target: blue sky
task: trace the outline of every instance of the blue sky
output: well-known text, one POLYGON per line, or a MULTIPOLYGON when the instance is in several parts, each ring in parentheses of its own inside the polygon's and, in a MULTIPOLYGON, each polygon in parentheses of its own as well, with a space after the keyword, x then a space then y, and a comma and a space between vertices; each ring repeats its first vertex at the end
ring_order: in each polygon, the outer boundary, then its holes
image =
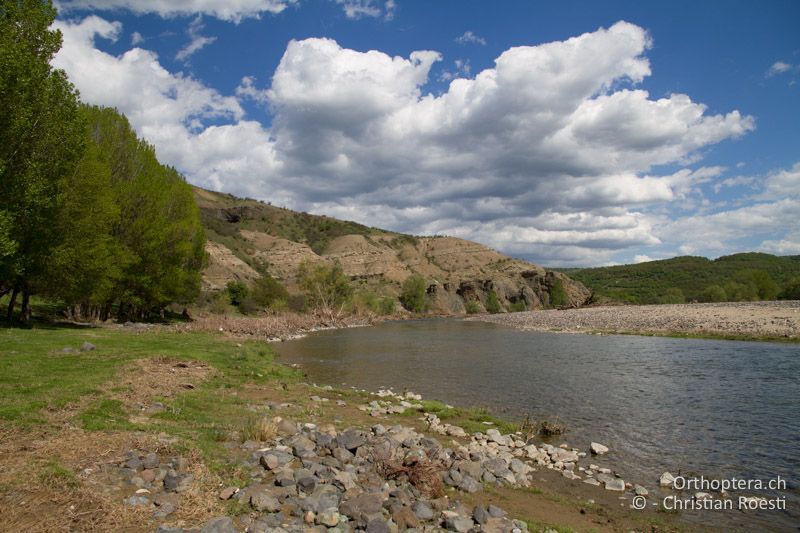
POLYGON ((57 27, 64 33, 64 47, 53 63, 66 71, 87 102, 116 107, 128 115, 137 132, 154 144, 160 159, 178 168, 196 185, 399 231, 460 236, 545 265, 573 266, 624 263, 688 254, 712 257, 740 251, 759 250, 783 255, 800 253, 800 3, 794 1, 738 2, 515 2, 367 0, 62 0, 57 27))

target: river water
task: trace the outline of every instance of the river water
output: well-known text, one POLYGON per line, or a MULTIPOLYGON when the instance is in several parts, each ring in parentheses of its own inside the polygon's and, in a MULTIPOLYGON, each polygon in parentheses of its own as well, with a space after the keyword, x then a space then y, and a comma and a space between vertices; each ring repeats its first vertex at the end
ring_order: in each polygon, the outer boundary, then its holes
POLYGON ((666 493, 657 491, 657 479, 663 471, 721 479, 786 479, 787 488, 775 491, 735 491, 732 496, 744 494, 786 499, 787 511, 685 511, 686 519, 741 530, 798 531, 800 524, 800 346, 773 343, 527 332, 494 324, 445 319, 386 323, 373 327, 321 332, 276 346, 280 362, 300 363, 311 379, 320 384, 352 386, 373 390, 388 386, 397 391, 408 390, 455 405, 485 407, 501 417, 519 421, 527 414, 533 420, 559 418, 569 429, 561 440, 586 450, 591 440, 610 446, 612 453, 594 462, 616 469, 626 480, 644 485, 654 493, 650 501, 660 501, 666 493))

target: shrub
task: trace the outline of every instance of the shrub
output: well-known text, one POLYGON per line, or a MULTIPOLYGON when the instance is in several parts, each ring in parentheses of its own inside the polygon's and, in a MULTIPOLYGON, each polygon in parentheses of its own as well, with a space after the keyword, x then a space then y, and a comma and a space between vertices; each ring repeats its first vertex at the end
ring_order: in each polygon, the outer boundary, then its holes
POLYGON ((239 306, 243 300, 248 296, 248 288, 243 282, 236 280, 231 280, 226 285, 226 290, 230 303, 235 306, 239 306))
POLYGON ((733 277, 733 281, 744 285, 748 285, 752 287, 747 294, 755 292, 756 298, 752 299, 770 300, 774 300, 777 296, 779 292, 778 286, 767 272, 763 270, 751 269, 738 271, 733 277))
POLYGON ((509 311, 512 312, 522 312, 527 310, 527 308, 526 304, 524 300, 521 300, 516 302, 512 302, 509 306, 509 311))
POLYGON ((550 291, 550 303, 552 307, 560 307, 568 305, 569 301, 568 296, 564 287, 563 283, 560 279, 556 278, 550 291))
POLYGON ((538 423, 538 428, 537 432, 539 435, 547 437, 548 436, 560 435, 566 432, 566 426, 557 419, 555 420, 548 420, 544 419, 538 423))
POLYGON ((673 287, 668 289, 657 299, 657 303, 662 304, 676 304, 685 303, 686 299, 684 295, 682 290, 678 288, 673 287))
POLYGON ((427 289, 427 281, 421 276, 417 274, 413 274, 403 282, 399 299, 402 304, 407 310, 417 313, 422 313, 428 310, 429 306, 426 293, 427 289))
POLYGON ((780 295, 780 299, 791 300, 800 300, 800 277, 795 277, 788 282, 785 286, 783 290, 780 295))
POLYGON ((501 306, 499 300, 495 291, 491 290, 487 296, 486 303, 485 307, 488 312, 492 314, 498 314, 501 310, 501 306))
POLYGON ((702 300, 705 302, 722 302, 727 301, 728 297, 725 290, 720 286, 715 284, 707 287, 704 290, 702 294, 702 300))
POLYGON ((251 295, 254 302, 258 305, 265 308, 284 307, 289 298, 289 294, 285 287, 269 274, 265 274, 257 280, 256 280, 251 290, 251 295))
POLYGON ((306 304, 318 309, 328 312, 338 312, 349 300, 352 296, 353 290, 349 283, 349 279, 345 275, 341 266, 338 262, 332 266, 321 264, 313 266, 307 262, 303 262, 298 270, 300 285, 305 292, 306 304))
POLYGON ((478 302, 473 300, 468 300, 470 301, 467 301, 465 306, 467 314, 475 314, 480 312, 481 310, 480 306, 478 302))

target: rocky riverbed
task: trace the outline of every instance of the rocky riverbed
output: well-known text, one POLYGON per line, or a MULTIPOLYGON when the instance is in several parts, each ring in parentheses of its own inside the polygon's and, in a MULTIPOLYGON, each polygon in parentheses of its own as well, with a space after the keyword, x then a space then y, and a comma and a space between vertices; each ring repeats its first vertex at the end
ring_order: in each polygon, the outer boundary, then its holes
POLYGON ((535 311, 474 317, 468 319, 499 323, 525 330, 595 333, 624 333, 670 335, 680 334, 760 339, 784 339, 794 341, 800 340, 800 301, 771 301, 764 302, 715 303, 666 305, 589 307, 576 309, 535 311))
MULTIPOLYGON (((185 458, 139 449, 129 450, 121 461, 83 472, 83 476, 101 478, 107 489, 117 491, 124 504, 151 513, 156 533, 232 533, 241 531, 266 533, 299 532, 350 532, 389 533, 398 531, 525 532, 529 525, 495 505, 467 505, 461 497, 502 486, 520 488, 529 487, 537 470, 544 468, 556 471, 569 480, 582 482, 629 496, 648 493, 644 487, 627 483, 608 469, 593 464, 592 457, 609 452, 605 446, 593 442, 589 450, 538 443, 518 433, 505 435, 493 427, 468 435, 463 428, 442 422, 436 415, 419 411, 419 396, 409 392, 402 395, 382 390, 374 395, 379 398, 357 407, 374 418, 404 414, 405 410, 419 412, 429 432, 440 436, 442 440, 401 424, 339 429, 329 423, 296 422, 278 415, 264 423, 264 432, 271 438, 226 443, 232 454, 239 456, 248 480, 240 484, 223 487, 215 494, 219 500, 235 502, 241 511, 238 517, 218 516, 206 521, 200 528, 184 528, 169 518, 184 501, 196 496, 199 486, 185 458)), ((315 394, 309 399, 319 405, 332 401, 327 398, 315 394)))

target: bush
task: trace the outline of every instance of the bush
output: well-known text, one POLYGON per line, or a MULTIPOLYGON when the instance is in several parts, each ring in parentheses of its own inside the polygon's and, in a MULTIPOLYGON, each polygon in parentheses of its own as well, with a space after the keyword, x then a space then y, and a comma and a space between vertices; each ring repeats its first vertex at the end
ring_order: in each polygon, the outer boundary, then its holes
POLYGON ((251 290, 251 297, 256 304, 264 308, 277 308, 284 307, 289 298, 289 294, 285 287, 269 274, 265 274, 257 280, 256 280, 251 290))
POLYGON ((499 300, 495 291, 491 290, 487 296, 486 303, 485 307, 488 312, 492 314, 498 314, 502 309, 499 300))
POLYGON ((565 289, 563 283, 560 279, 556 278, 550 291, 550 303, 552 307, 560 307, 565 306, 569 304, 569 299, 565 289))
POLYGON ((668 289, 658 298, 657 303, 662 304, 676 304, 685 303, 686 299, 684 295, 682 290, 678 288, 673 287, 668 289))
POLYGON ((702 294, 702 300, 705 302, 722 302, 727 301, 728 297, 726 291, 720 286, 715 284, 707 287, 704 290, 702 294))
POLYGON ((526 304, 524 300, 521 300, 516 302, 512 302, 509 306, 509 311, 512 312, 522 312, 527 310, 527 308, 526 304))
POLYGON ((370 291, 364 291, 356 294, 352 302, 352 310, 354 313, 361 314, 371 313, 379 315, 390 315, 394 313, 396 300, 392 297, 382 296, 370 291))
POLYGON ((480 306, 478 302, 473 300, 468 300, 470 301, 467 301, 465 306, 467 314, 475 314, 480 312, 481 310, 480 306))
POLYGON ((788 282, 784 288, 780 295, 780 299, 791 300, 800 300, 800 277, 795 277, 788 282))
POLYGON ((748 295, 754 292, 757 299, 766 300, 774 300, 777 296, 779 292, 778 286, 766 271, 754 269, 748 269, 737 272, 733 277, 733 281, 745 285, 753 287, 748 290, 748 295))
POLYGON ((329 312, 338 312, 352 297, 353 290, 349 283, 349 279, 345 275, 341 266, 338 262, 332 266, 321 264, 314 266, 307 262, 303 262, 298 270, 300 285, 305 292, 307 305, 329 312))
POLYGON ((243 282, 236 280, 232 280, 227 283, 225 289, 231 304, 238 307, 244 299, 248 296, 248 288, 243 282))
POLYGON ((427 281, 421 276, 417 274, 413 274, 403 282, 399 299, 403 306, 409 311, 417 313, 422 313, 428 310, 429 306, 427 296, 427 281))
POLYGON ((725 284, 724 289, 728 297, 728 301, 754 301, 758 299, 758 289, 754 284, 748 283, 742 283, 731 281, 725 284))

